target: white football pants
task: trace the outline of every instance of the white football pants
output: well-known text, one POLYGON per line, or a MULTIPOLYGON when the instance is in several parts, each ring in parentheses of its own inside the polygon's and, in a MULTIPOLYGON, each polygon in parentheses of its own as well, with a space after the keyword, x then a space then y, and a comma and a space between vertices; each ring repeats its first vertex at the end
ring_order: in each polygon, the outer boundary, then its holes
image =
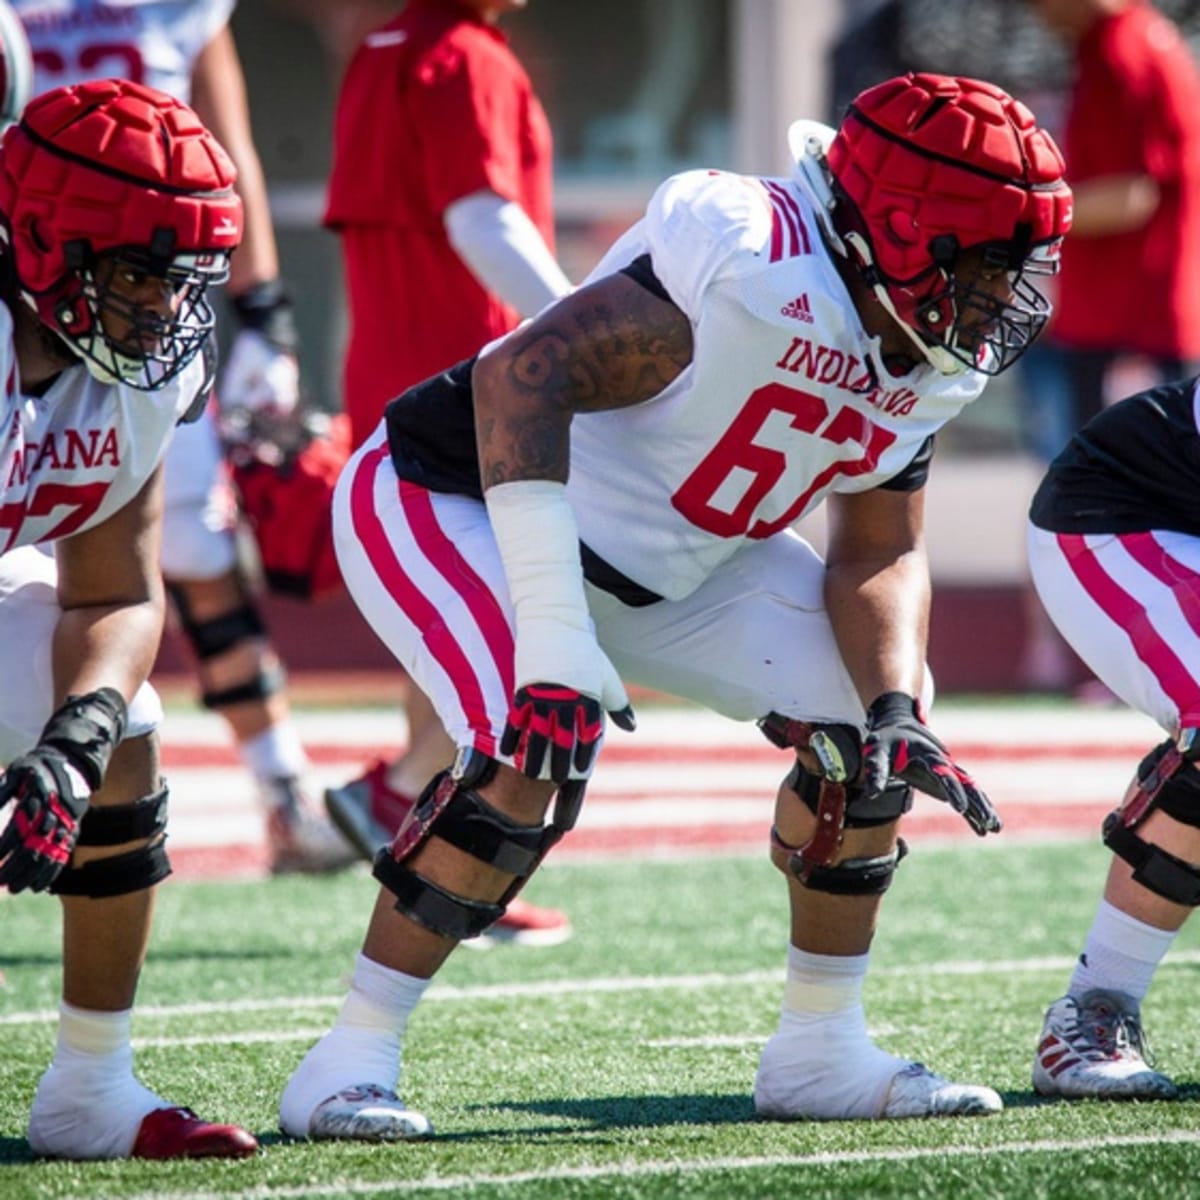
POLYGON ((1104 684, 1129 705, 1149 716, 1173 737, 1181 727, 1200 727, 1200 539, 1176 532, 1156 531, 1119 535, 1053 534, 1029 524, 1027 542, 1032 579, 1047 613, 1071 647, 1104 684))

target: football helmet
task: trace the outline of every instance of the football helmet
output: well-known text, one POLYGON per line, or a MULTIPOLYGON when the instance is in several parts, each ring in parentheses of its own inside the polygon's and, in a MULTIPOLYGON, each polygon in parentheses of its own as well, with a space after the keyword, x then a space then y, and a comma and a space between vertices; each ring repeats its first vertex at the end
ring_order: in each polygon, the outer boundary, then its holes
POLYGON ((242 238, 242 204, 234 188, 235 170, 228 156, 190 108, 159 91, 125 80, 101 80, 54 89, 33 99, 0 143, 0 237, 15 293, 104 383, 122 382, 147 392, 161 387, 191 362, 213 332, 214 314, 205 297, 207 286, 227 279, 230 253, 242 238))
POLYGON ((842 247, 880 301, 934 368, 947 375, 971 369, 994 375, 1012 365, 1042 331, 1052 306, 1033 280, 1057 272, 1061 243, 1071 225, 1072 199, 1059 149, 1025 106, 994 85, 974 79, 913 72, 865 90, 851 104, 824 155, 834 202, 831 217, 842 247))

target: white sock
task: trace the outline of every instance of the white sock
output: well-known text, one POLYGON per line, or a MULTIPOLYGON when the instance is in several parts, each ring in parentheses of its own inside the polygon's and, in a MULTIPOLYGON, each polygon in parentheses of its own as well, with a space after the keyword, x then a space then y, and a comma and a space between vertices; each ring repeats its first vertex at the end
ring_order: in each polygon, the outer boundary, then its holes
POLYGON ((357 960, 349 992, 334 1025, 394 1033, 398 1037, 403 1034, 411 1014, 431 981, 388 968, 360 953, 357 960))
POLYGON ((62 1002, 54 1059, 39 1083, 30 1118, 29 1141, 36 1152, 71 1158, 125 1158, 131 1151, 144 1116, 167 1103, 143 1086, 133 1075, 133 1058, 130 1040, 131 1011, 105 1012, 81 1009, 62 1002))
POLYGON ((756 1082, 755 1097, 760 1110, 777 1115, 803 1115, 826 1118, 873 1117, 882 1112, 893 1077, 909 1063, 878 1048, 868 1034, 861 997, 870 955, 834 956, 812 954, 791 946, 788 952, 787 977, 778 1032, 765 1047, 756 1082))
POLYGON ((1068 987, 1068 994, 1077 999, 1093 988, 1126 993, 1140 1003, 1148 991, 1157 967, 1174 941, 1176 931, 1163 930, 1138 920, 1102 899, 1068 987))
POLYGON ((61 1001, 56 1056, 60 1051, 68 1055, 103 1057, 126 1050, 131 1058, 130 1035, 132 1010, 109 1012, 81 1009, 61 1001))
POLYGON ((262 733, 239 743, 239 750, 246 765, 257 778, 272 779, 300 776, 308 770, 309 763, 297 730, 289 719, 272 725, 262 733))
POLYGON ((787 978, 782 1005, 782 1019, 798 1025, 823 1019, 832 1014, 845 1013, 861 1008, 861 995, 870 955, 846 956, 815 955, 790 945, 788 949, 787 978))
POLYGON ((280 1106, 280 1123, 284 1131, 294 1136, 307 1136, 310 1118, 318 1105, 338 1092, 357 1085, 371 1084, 396 1092, 399 1084, 402 1036, 412 1012, 431 981, 391 969, 359 953, 349 991, 332 1029, 310 1050, 285 1087, 280 1106))

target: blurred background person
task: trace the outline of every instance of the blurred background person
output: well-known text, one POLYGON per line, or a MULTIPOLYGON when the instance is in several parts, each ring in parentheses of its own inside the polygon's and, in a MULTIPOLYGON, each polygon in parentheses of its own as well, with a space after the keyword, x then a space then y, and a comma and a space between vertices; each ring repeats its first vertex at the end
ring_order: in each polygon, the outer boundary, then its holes
POLYGON ((1028 0, 1031 8, 1071 49, 1073 70, 1062 135, 1063 152, 1075 197, 1075 222, 1064 249, 1052 343, 1061 356, 1070 395, 1069 433, 1079 429, 1124 388, 1115 372, 1132 360, 1152 382, 1190 376, 1200 365, 1200 75, 1195 56, 1172 22, 1146 0, 1028 0))
MULTIPOLYGON (((234 259, 226 292, 236 329, 220 372, 218 394, 223 408, 290 413, 300 398, 295 323, 283 284, 263 173, 251 130, 242 68, 229 22, 236 0, 125 0, 109 4, 83 0, 13 0, 33 50, 36 92, 67 83, 116 76, 148 84, 191 104, 234 161, 245 212, 245 237, 234 259)), ((212 406, 202 420, 181 429, 168 450, 162 568, 179 625, 192 651, 203 705, 224 718, 253 777, 264 816, 270 868, 273 872, 334 870, 358 861, 356 852, 313 804, 306 786, 309 763, 290 713, 283 666, 273 646, 238 554, 236 504, 224 463, 212 406)))
MULTIPOLYGON (((552 140, 550 126, 526 72, 496 25, 502 15, 525 7, 525 0, 410 0, 398 15, 364 37, 342 80, 335 117, 333 162, 324 221, 340 238, 351 326, 344 364, 343 397, 355 449, 374 432, 386 403, 408 387, 457 363, 572 288, 555 258, 552 198, 552 140)), ((368 860, 389 840, 429 779, 453 760, 455 750, 426 696, 410 681, 406 701, 408 749, 394 762, 377 761, 359 778, 324 793, 329 814, 368 860)), ((516 900, 490 935, 523 943, 550 944, 570 937, 570 922, 563 913, 516 900)))

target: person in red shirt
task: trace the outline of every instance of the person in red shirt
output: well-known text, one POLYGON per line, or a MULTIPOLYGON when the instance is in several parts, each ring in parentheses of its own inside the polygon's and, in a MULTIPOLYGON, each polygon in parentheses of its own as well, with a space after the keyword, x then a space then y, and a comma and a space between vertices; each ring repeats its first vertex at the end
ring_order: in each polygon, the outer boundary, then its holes
POLYGON ((1192 52, 1172 23, 1145 0, 1031 0, 1036 13, 1073 46, 1075 71, 1063 139, 1063 151, 1075 198, 1074 225, 1064 247, 1056 315, 1051 335, 1065 357, 1074 403, 1069 426, 1077 430, 1104 406, 1109 370, 1118 358, 1140 356, 1160 381, 1183 377, 1200 369, 1200 72, 1192 52))
POLYGON ((570 286, 553 258, 551 129, 526 73, 495 23, 502 13, 524 7, 523 0, 411 0, 399 16, 366 37, 348 67, 338 100, 325 224, 340 236, 350 316, 350 334, 344 366, 344 402, 356 447, 373 431, 386 401, 413 384, 460 360, 566 291, 570 286))
MULTIPOLYGON (((356 448, 374 431, 389 400, 417 382, 448 368, 571 289, 555 258, 552 206, 552 137, 548 121, 527 74, 496 25, 501 15, 525 7, 525 0, 411 0, 398 16, 366 36, 348 65, 338 99, 325 223, 340 235, 351 330, 344 366, 344 404, 356 448)), ((413 685, 406 703, 409 750, 393 764, 378 760, 360 778, 325 793, 330 816, 368 859, 391 838, 429 776, 453 760, 454 748, 425 696, 413 685)), ((521 901, 511 904, 492 936, 525 943, 552 944, 571 936, 566 915, 521 901)))

